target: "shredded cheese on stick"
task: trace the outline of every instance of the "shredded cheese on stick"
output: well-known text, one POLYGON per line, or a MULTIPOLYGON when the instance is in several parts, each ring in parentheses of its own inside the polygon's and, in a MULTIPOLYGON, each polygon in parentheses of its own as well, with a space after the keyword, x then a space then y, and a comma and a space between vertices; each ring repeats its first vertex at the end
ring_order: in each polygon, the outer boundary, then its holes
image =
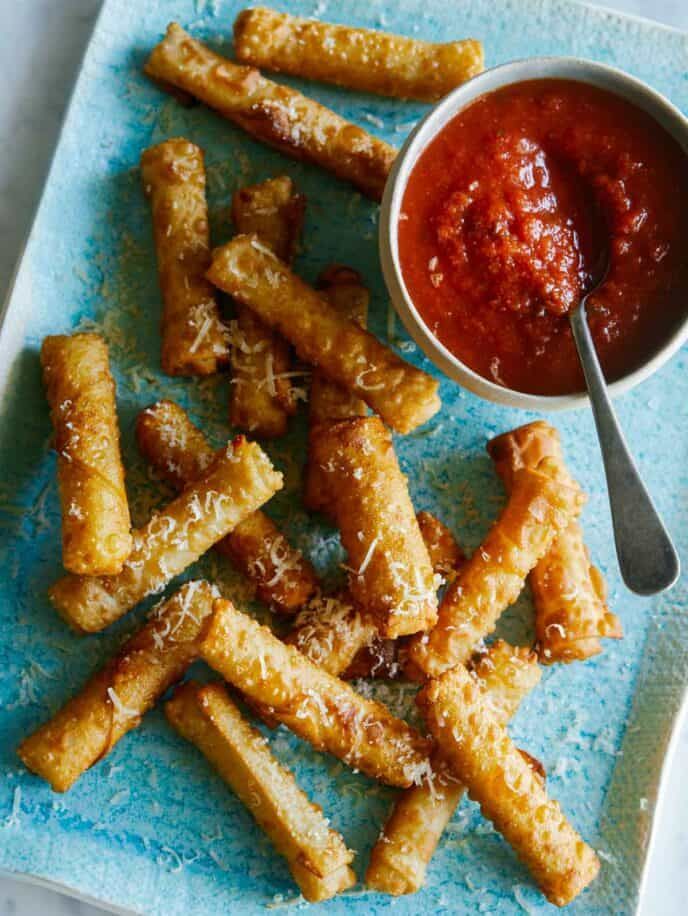
MULTIPOLYGON (((261 511, 256 511, 239 523, 229 535, 214 546, 217 551, 230 558, 237 568, 255 584, 257 597, 278 612, 289 614, 297 612, 317 589, 317 578, 311 565, 301 553, 291 545, 273 521, 261 511)), ((160 401, 138 414, 135 435, 140 451, 158 474, 179 490, 201 477, 214 458, 214 451, 201 430, 196 427, 182 408, 172 401, 160 401)))
POLYGON ((428 763, 428 743, 413 728, 395 717, 382 705, 359 695, 347 684, 331 675, 246 615, 236 610, 229 601, 216 601, 213 620, 202 646, 202 655, 206 662, 252 701, 267 707, 275 718, 318 749, 328 751, 354 768, 390 785, 408 786, 419 780, 428 763))
POLYGON ((146 596, 160 592, 171 579, 182 572, 282 487, 282 475, 274 470, 268 458, 258 445, 238 437, 219 452, 203 476, 193 482, 159 513, 154 514, 144 527, 134 532, 134 547, 121 572, 115 576, 99 577, 66 576, 50 588, 50 599, 58 612, 77 632, 97 632, 121 617, 146 596))
POLYGON ((491 821, 530 870, 536 882, 550 902, 562 907, 576 898, 597 875, 600 864, 595 852, 581 838, 562 812, 558 804, 549 798, 541 780, 516 748, 476 682, 461 664, 430 681, 419 695, 418 701, 439 749, 454 775, 464 783, 471 798, 480 804, 483 815, 491 821))
MULTIPOLYGON (((532 590, 536 614, 535 621, 537 645, 542 664, 586 659, 601 652, 600 638, 622 638, 621 622, 607 607, 605 582, 599 570, 591 564, 579 522, 573 519, 569 526, 558 535, 548 550, 531 572, 529 579, 532 590)), ((566 467, 558 433, 553 427, 543 421, 537 421, 498 436, 488 444, 488 451, 508 491, 512 487, 514 473, 522 466, 532 467, 545 457, 551 459, 555 471, 565 485, 570 484, 571 477, 566 467)))
MULTIPOLYGON (((243 10, 234 23, 234 44, 237 60, 257 67, 388 96, 426 101, 436 101, 483 69, 483 50, 480 42, 470 39, 439 44, 377 31, 301 18, 262 7, 243 10)), ((372 115, 368 115, 368 120, 381 128, 384 124, 372 115)))
POLYGON ((478 643, 493 632, 500 614, 515 601, 523 588, 527 575, 549 548, 555 537, 571 523, 581 511, 584 497, 576 483, 565 485, 555 475, 549 462, 547 458, 534 469, 523 468, 514 476, 514 484, 508 503, 482 543, 447 590, 440 605, 438 623, 431 632, 414 637, 409 650, 410 659, 426 675, 435 676, 461 662, 466 662, 478 643))
POLYGON ((123 736, 138 725, 142 717, 175 681, 181 678, 189 664, 197 658, 201 634, 212 612, 212 602, 220 593, 205 581, 193 581, 186 584, 170 599, 153 610, 149 619, 140 630, 127 640, 113 659, 91 677, 84 687, 47 722, 22 742, 18 750, 19 756, 28 768, 49 782, 54 791, 65 792, 89 768, 104 758, 123 736))

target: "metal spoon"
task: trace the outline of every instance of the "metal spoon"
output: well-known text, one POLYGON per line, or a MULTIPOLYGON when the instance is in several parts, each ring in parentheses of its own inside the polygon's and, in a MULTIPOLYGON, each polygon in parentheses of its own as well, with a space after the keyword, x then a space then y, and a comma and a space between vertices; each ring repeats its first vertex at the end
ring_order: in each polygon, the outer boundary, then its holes
POLYGON ((574 338, 590 398, 605 469, 617 555, 623 580, 631 591, 641 595, 653 595, 670 588, 676 581, 680 572, 680 563, 676 550, 644 484, 629 450, 612 405, 587 320, 586 309, 587 300, 594 290, 590 290, 582 299, 578 307, 569 314, 574 338))

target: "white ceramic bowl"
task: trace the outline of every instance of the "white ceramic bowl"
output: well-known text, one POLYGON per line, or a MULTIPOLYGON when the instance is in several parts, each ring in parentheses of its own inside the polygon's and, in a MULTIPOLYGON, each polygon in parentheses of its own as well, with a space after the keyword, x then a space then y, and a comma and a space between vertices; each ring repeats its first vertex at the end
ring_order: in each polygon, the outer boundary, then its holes
MULTIPOLYGON (((386 186, 381 206, 379 240, 381 262, 386 284, 394 306, 411 336, 438 368, 468 390, 488 400, 504 405, 540 411, 583 406, 589 404, 586 393, 556 396, 533 395, 505 388, 486 379, 464 364, 439 341, 424 323, 406 288, 399 262, 397 226, 399 214, 409 176, 419 157, 433 139, 456 114, 480 96, 510 84, 537 79, 566 79, 590 84, 622 97, 652 116, 678 143, 686 154, 686 166, 688 170, 688 119, 665 98, 642 82, 615 68, 578 58, 550 57, 516 61, 485 71, 449 94, 418 123, 398 155, 386 186)), ((642 365, 609 386, 612 396, 623 393, 649 377, 667 361, 688 338, 688 302, 687 315, 681 324, 654 354, 642 365)))

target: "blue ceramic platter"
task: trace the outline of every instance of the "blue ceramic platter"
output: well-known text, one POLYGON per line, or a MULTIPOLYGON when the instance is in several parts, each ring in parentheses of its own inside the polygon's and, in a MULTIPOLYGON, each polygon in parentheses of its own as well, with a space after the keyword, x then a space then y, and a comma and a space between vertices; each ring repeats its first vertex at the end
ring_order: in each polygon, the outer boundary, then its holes
MULTIPOLYGON (((332 260, 352 265, 363 274, 372 292, 372 329, 407 358, 430 369, 392 316, 377 262, 377 208, 334 178, 269 151, 202 107, 184 109, 157 91, 141 74, 142 61, 173 18, 219 49, 231 52, 231 25, 241 2, 106 0, 82 68, 45 190, 5 315, 0 353, 0 869, 58 883, 119 908, 163 916, 260 913, 267 907, 301 906, 285 866, 242 808, 193 748, 175 737, 158 710, 63 797, 24 770, 14 752, 19 740, 53 712, 113 650, 146 611, 142 607, 100 636, 80 639, 67 630, 46 602, 46 587, 60 574, 60 522, 48 414, 41 387, 38 352, 43 335, 80 328, 99 328, 109 341, 116 376, 129 490, 136 523, 168 496, 149 476, 134 447, 133 426, 137 411, 161 395, 179 400, 218 443, 227 437, 226 380, 173 381, 159 373, 159 298, 148 208, 142 196, 137 165, 142 149, 169 136, 186 135, 206 149, 213 239, 218 244, 230 237, 230 196, 239 185, 286 171, 309 197, 305 242, 297 267, 309 279, 332 260)), ((570 910, 578 914, 631 914, 637 900, 664 753, 686 682, 685 637, 688 598, 684 581, 660 600, 631 597, 618 579, 601 466, 590 414, 583 411, 556 417, 572 469, 590 495, 584 518, 589 547, 609 580, 612 603, 627 636, 587 663, 549 669, 514 721, 513 737, 547 766, 550 790, 603 859, 602 877, 570 910)), ((424 0, 320 2, 278 0, 280 9, 435 39, 473 35, 484 40, 488 66, 532 55, 572 54, 613 64, 639 76, 688 111, 688 36, 639 21, 557 0, 424 0)), ((521 412, 494 407, 443 381, 443 410, 425 429, 396 441, 416 506, 432 510, 453 528, 469 551, 479 543, 504 497, 484 449, 488 437, 532 418, 521 412)), ((546 913, 551 911, 509 849, 468 802, 461 805, 430 868, 427 888, 412 898, 393 900, 358 889, 319 907, 330 914, 546 913)), ((619 413, 646 478, 686 562, 688 538, 685 524, 688 369, 685 350, 651 380, 618 402, 619 413)), ((278 730, 271 745, 355 850, 359 876, 394 795, 278 730)), ((269 506, 291 536, 329 577, 342 559, 336 535, 307 518, 298 500, 306 423, 298 417, 289 436, 268 449, 286 475, 286 489, 269 506)), ((424 107, 311 85, 305 91, 387 140, 400 145, 424 107)), ((261 613, 245 583, 212 557, 199 566, 238 602, 261 613)), ((500 634, 521 644, 532 640, 530 599, 526 592, 500 623, 500 634)), ((382 685, 374 692, 402 714, 413 705, 409 689, 382 685)))

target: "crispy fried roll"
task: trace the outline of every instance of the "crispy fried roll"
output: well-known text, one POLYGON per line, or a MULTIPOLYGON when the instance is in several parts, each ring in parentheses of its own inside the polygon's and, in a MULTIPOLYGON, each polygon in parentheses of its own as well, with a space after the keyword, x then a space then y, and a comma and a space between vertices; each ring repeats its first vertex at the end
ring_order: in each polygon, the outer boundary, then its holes
POLYGON ((130 517, 121 458, 114 383, 109 366, 108 347, 97 334, 82 333, 69 336, 53 336, 45 338, 41 350, 43 376, 55 434, 54 446, 58 456, 58 476, 62 516, 63 564, 68 571, 78 574, 114 574, 120 571, 131 550, 130 517))
MULTIPOLYGON (((370 678, 390 680, 417 676, 417 672, 407 667, 409 638, 402 638, 394 640, 384 639, 376 635, 357 652, 351 663, 341 675, 346 680, 361 678, 370 678)), ((433 570, 444 581, 453 581, 459 568, 465 561, 465 556, 451 532, 438 518, 428 511, 420 511, 416 516, 422 536, 428 552, 433 570)))
POLYGON ((311 802, 297 784, 292 774, 272 754, 264 737, 248 723, 220 684, 202 685, 189 681, 176 690, 172 699, 165 704, 166 715, 177 731, 201 751, 248 809, 258 824, 268 835, 278 852, 286 858, 293 876, 306 898, 311 901, 323 900, 356 882, 349 866, 353 856, 340 834, 330 828, 320 808, 311 802))
POLYGON ((349 182, 374 199, 380 201, 386 180, 396 155, 396 150, 313 100, 286 86, 277 84, 265 78, 254 68, 239 65, 217 54, 190 36, 176 23, 170 23, 164 39, 154 48, 145 66, 145 72, 157 82, 171 85, 192 95, 243 129, 253 137, 296 159, 318 165, 349 182))
MULTIPOLYGON (((365 880, 367 886, 396 896, 416 892, 424 883, 427 868, 442 835, 465 791, 463 786, 451 773, 438 753, 434 752, 432 758, 432 776, 400 794, 380 836, 373 848, 365 880)), ((515 712, 520 702, 540 680, 541 674, 535 653, 523 648, 516 648, 499 639, 492 646, 473 661, 472 670, 497 721, 505 724, 515 712)))
MULTIPOLYGON (((367 414, 367 407, 364 401, 338 384, 329 380, 320 370, 314 369, 311 381, 309 404, 309 455, 320 425, 367 414)), ((356 322, 362 328, 366 328, 369 297, 367 289, 362 285, 359 273, 341 265, 331 265, 318 277, 318 285, 324 298, 343 316, 356 322)), ((309 460, 305 468, 304 485, 304 505, 313 511, 327 512, 329 501, 325 493, 325 479, 318 465, 309 460)))
POLYGON ((465 662, 480 640, 494 631, 499 615, 518 598, 528 574, 549 548, 557 535, 568 527, 581 511, 584 496, 575 482, 565 483, 557 477, 549 459, 544 459, 535 469, 523 468, 516 472, 508 503, 482 543, 461 570, 445 594, 440 605, 438 625, 429 633, 415 637, 409 651, 412 662, 428 676, 435 676, 461 662, 465 662))
MULTIPOLYGON (((288 416, 296 410, 296 397, 292 385, 290 349, 286 340, 266 326, 244 304, 236 303, 236 320, 231 326, 232 354, 232 386, 230 394, 230 423, 253 432, 260 437, 276 437, 286 433, 288 416)), ((302 227, 305 199, 295 192, 291 178, 280 176, 240 190, 233 197, 232 213, 234 223, 239 233, 254 233, 286 263, 291 261, 302 227)))
POLYGON ((203 659, 251 700, 269 708, 274 717, 319 750, 327 751, 361 772, 390 785, 407 787, 417 781, 428 766, 428 742, 410 726, 395 717, 381 704, 363 697, 346 684, 311 662, 295 648, 284 643, 250 617, 237 611, 229 601, 217 600, 214 616, 201 648, 203 659))
POLYGON ((144 190, 151 203, 159 279, 163 299, 161 360, 163 371, 170 375, 210 375, 229 360, 228 342, 213 288, 205 276, 210 260, 208 212, 205 194, 205 173, 203 151, 185 138, 174 138, 147 149, 141 156, 141 173, 144 190))
POLYGON ((219 452, 202 478, 192 483, 159 513, 154 514, 144 527, 134 532, 134 547, 121 572, 112 577, 88 577, 66 576, 50 588, 50 597, 59 614, 78 632, 97 632, 117 620, 146 596, 160 591, 172 578, 181 573, 282 487, 282 475, 274 470, 268 458, 258 445, 238 437, 219 452))
MULTIPOLYGON (((554 541, 549 549, 530 574, 536 614, 535 620, 537 647, 543 663, 568 662, 593 656, 601 651, 600 637, 622 638, 621 622, 607 607, 605 582, 599 570, 591 564, 579 522, 574 520, 554 541)), ((511 488, 514 474, 520 467, 535 467, 542 458, 549 458, 561 480, 568 484, 571 478, 565 464, 558 432, 544 421, 537 421, 497 437, 488 444, 488 451, 507 489, 511 488)))
POLYGON ((361 613, 348 593, 344 592, 338 595, 328 596, 316 595, 295 619, 294 627, 285 638, 285 642, 294 646, 311 661, 334 676, 339 676, 350 666, 359 651, 371 642, 376 634, 376 627, 371 617, 361 613))
POLYGON ((389 432, 377 416, 345 421, 322 428, 311 453, 312 462, 320 468, 325 480, 325 490, 332 495, 332 507, 348 557, 351 593, 358 605, 374 617, 380 635, 392 638, 429 629, 437 619, 437 583, 409 496, 406 480, 399 467, 389 432))
POLYGON ((276 329, 293 344, 299 358, 318 367, 330 380, 338 383, 361 398, 398 432, 407 433, 430 418, 440 407, 436 380, 402 360, 356 323, 340 315, 330 303, 300 279, 254 236, 239 236, 215 251, 208 277, 217 286, 251 308, 266 324, 276 329))
MULTIPOLYGON (((386 640, 378 637, 375 623, 370 615, 362 613, 348 593, 344 592, 334 596, 316 595, 299 614, 284 641, 295 646, 312 661, 334 675, 349 679, 364 677, 393 678, 403 675, 407 640, 386 640)), ((439 573, 448 569, 450 563, 461 554, 460 548, 447 528, 428 511, 417 514, 417 519, 424 517, 421 533, 429 550, 434 572, 439 573), (439 530, 442 534, 441 543, 437 536, 439 530)))
POLYGON ((317 20, 301 18, 260 7, 241 11, 234 24, 234 44, 237 60, 253 66, 387 96, 431 102, 439 99, 483 69, 483 50, 480 42, 472 39, 437 44, 379 31, 325 23, 317 20))
POLYGON ((572 901, 597 875, 599 862, 595 852, 585 843, 566 819, 557 803, 549 799, 542 783, 516 748, 475 681, 464 667, 460 665, 428 683, 418 698, 429 728, 454 775, 464 783, 470 797, 479 803, 483 814, 507 840, 530 870, 536 882, 551 903, 562 906, 572 901))
MULTIPOLYGON (((317 588, 317 577, 311 565, 297 549, 293 547, 272 520, 260 510, 249 515, 215 546, 216 550, 231 559, 237 568, 255 584, 257 597, 277 611, 290 614, 300 610, 317 588)), ((160 401, 138 414, 136 428, 137 443, 143 456, 166 481, 179 490, 201 477, 213 460, 214 452, 204 435, 191 421, 183 409, 172 401, 160 401)))
POLYGON ((171 599, 153 611, 147 623, 124 644, 118 654, 90 679, 82 690, 70 700, 46 723, 20 745, 18 752, 25 765, 36 774, 47 780, 55 791, 64 792, 88 769, 103 758, 127 732, 138 726, 142 717, 175 681, 181 678, 191 662, 196 658, 203 624, 212 612, 212 602, 219 592, 203 580, 186 583, 171 599))
POLYGON ((450 529, 439 519, 428 511, 423 510, 417 513, 416 518, 434 570, 441 575, 444 581, 452 581, 466 561, 465 555, 450 529))

